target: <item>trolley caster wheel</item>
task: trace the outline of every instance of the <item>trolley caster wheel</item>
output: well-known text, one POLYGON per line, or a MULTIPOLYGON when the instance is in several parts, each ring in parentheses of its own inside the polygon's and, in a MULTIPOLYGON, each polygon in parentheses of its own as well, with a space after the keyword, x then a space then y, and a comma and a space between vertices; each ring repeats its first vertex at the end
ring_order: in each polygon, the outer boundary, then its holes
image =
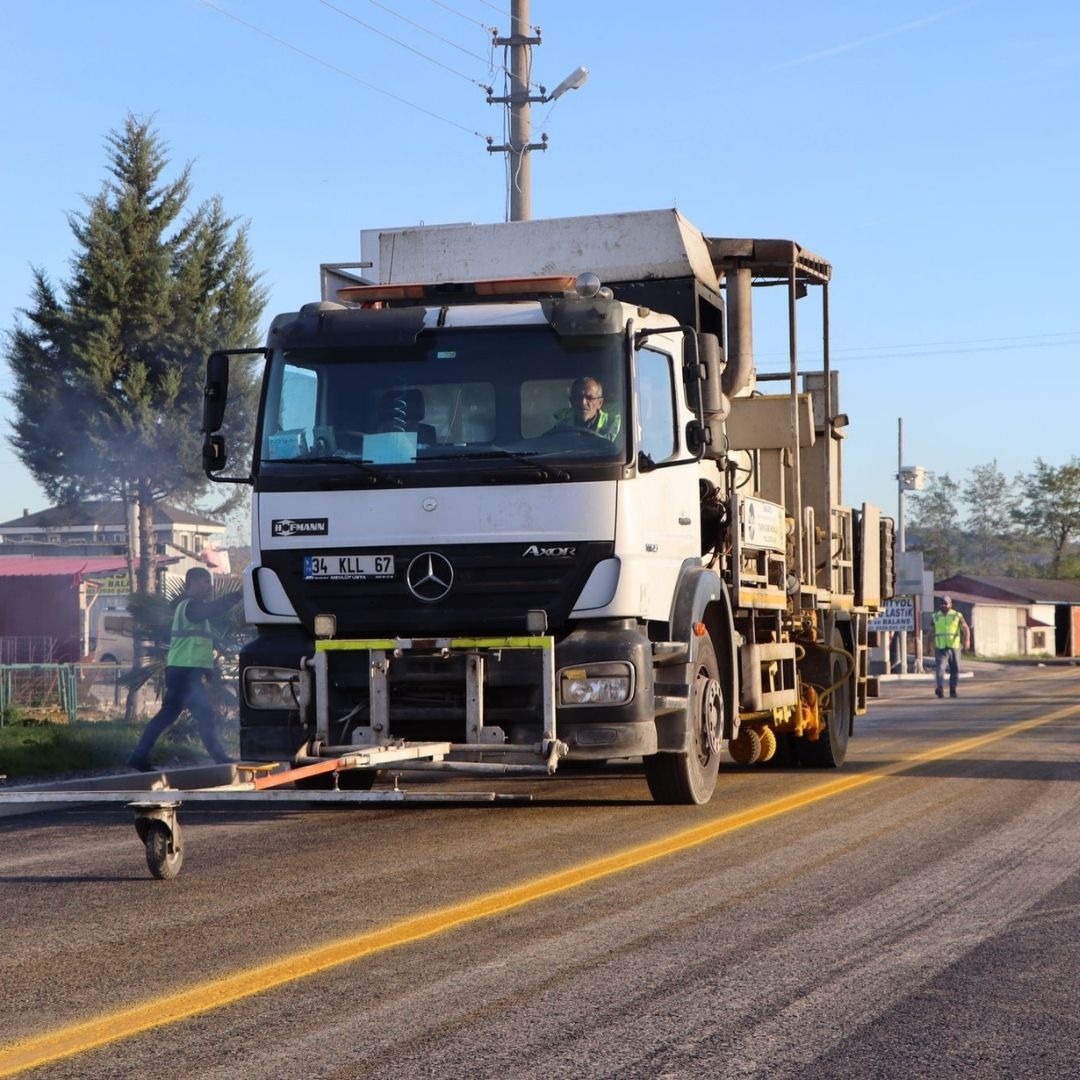
POLYGON ((179 874, 183 860, 183 851, 176 837, 162 821, 152 821, 148 825, 145 843, 147 865, 152 875, 159 880, 172 880, 179 874))
POLYGON ((179 874, 183 861, 183 850, 181 840, 179 822, 173 817, 171 828, 163 819, 143 816, 136 819, 136 828, 140 838, 144 842, 147 865, 153 877, 159 880, 172 880, 179 874))

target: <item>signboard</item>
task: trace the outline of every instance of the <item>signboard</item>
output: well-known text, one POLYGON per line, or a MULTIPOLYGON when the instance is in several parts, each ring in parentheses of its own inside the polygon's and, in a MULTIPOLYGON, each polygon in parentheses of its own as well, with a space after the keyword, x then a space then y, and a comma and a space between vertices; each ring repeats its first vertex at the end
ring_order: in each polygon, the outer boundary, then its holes
POLYGON ((910 598, 893 598, 886 601, 884 606, 881 610, 869 623, 869 629, 876 631, 905 631, 914 629, 914 601, 910 598))
POLYGON ((113 573, 103 573, 87 577, 87 584, 94 588, 99 595, 117 595, 128 596, 132 591, 129 578, 127 572, 115 572, 113 573))
POLYGON ((910 596, 921 594, 923 590, 924 560, 923 551, 905 551, 897 553, 895 593, 902 596, 910 596))
POLYGON ((743 544, 749 547, 782 551, 786 550, 786 526, 784 512, 780 506, 754 497, 745 497, 739 501, 739 517, 740 539, 743 544))

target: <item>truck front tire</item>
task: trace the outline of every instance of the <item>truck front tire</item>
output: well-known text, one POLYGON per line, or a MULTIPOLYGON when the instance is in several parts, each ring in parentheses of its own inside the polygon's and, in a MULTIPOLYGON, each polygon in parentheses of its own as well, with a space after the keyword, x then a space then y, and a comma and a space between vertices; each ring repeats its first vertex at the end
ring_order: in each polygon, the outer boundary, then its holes
POLYGON ((696 648, 687 713, 687 751, 676 753, 659 753, 643 758, 646 780, 654 800, 660 804, 699 805, 711 800, 717 782, 720 752, 719 737, 723 724, 723 704, 720 692, 719 669, 714 649, 708 638, 701 638, 696 648))

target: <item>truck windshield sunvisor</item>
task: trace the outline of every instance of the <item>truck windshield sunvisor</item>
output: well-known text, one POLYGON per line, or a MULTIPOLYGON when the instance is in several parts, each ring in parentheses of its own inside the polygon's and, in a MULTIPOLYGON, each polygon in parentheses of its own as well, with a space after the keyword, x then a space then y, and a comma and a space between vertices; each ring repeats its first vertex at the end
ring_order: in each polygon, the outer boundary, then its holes
POLYGON ((626 358, 621 333, 562 337, 543 325, 529 327, 453 328, 427 329, 408 344, 385 344, 361 336, 349 347, 275 348, 269 364, 261 425, 260 469, 299 465, 326 469, 348 461, 379 471, 414 466, 452 470, 475 461, 490 471, 520 468, 524 459, 543 459, 547 477, 562 478, 558 465, 617 464, 626 462, 626 358))
POLYGON ((269 345, 275 348, 292 349, 313 347, 320 348, 337 348, 353 346, 360 340, 368 347, 398 347, 413 344, 424 327, 425 309, 411 308, 379 310, 355 309, 341 309, 302 311, 293 320, 275 325, 271 331, 269 345))

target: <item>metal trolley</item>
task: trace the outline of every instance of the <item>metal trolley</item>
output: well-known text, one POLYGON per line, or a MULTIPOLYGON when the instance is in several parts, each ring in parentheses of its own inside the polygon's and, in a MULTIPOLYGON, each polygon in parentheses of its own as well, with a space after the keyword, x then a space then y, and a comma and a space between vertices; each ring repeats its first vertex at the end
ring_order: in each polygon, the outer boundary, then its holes
POLYGON ((343 790, 337 780, 353 770, 452 771, 510 776, 551 775, 567 748, 556 736, 554 696, 554 642, 550 636, 499 638, 328 640, 317 642, 314 656, 307 661, 314 683, 316 737, 308 743, 302 763, 289 768, 279 763, 242 763, 219 767, 228 782, 190 789, 171 786, 166 775, 159 776, 151 789, 133 799, 131 790, 0 790, 0 806, 15 804, 53 806, 64 804, 126 803, 132 814, 151 874, 162 881, 178 876, 184 859, 184 839, 177 811, 183 804, 237 802, 284 808, 299 804, 406 804, 528 802, 532 795, 457 791, 406 791, 399 786, 399 773, 394 774, 392 788, 385 790, 343 790), (387 673, 392 659, 411 649, 443 657, 466 656, 466 742, 396 740, 391 733, 387 673), (543 692, 543 739, 538 743, 519 747, 505 742, 501 730, 484 725, 484 665, 505 649, 535 649, 540 655, 543 692), (351 732, 356 742, 346 746, 325 744, 328 725, 326 684, 330 652, 365 651, 369 654, 371 697, 368 724, 351 732), (326 790, 297 789, 293 786, 323 775, 333 784, 326 790), (493 754, 503 761, 484 761, 493 754))

